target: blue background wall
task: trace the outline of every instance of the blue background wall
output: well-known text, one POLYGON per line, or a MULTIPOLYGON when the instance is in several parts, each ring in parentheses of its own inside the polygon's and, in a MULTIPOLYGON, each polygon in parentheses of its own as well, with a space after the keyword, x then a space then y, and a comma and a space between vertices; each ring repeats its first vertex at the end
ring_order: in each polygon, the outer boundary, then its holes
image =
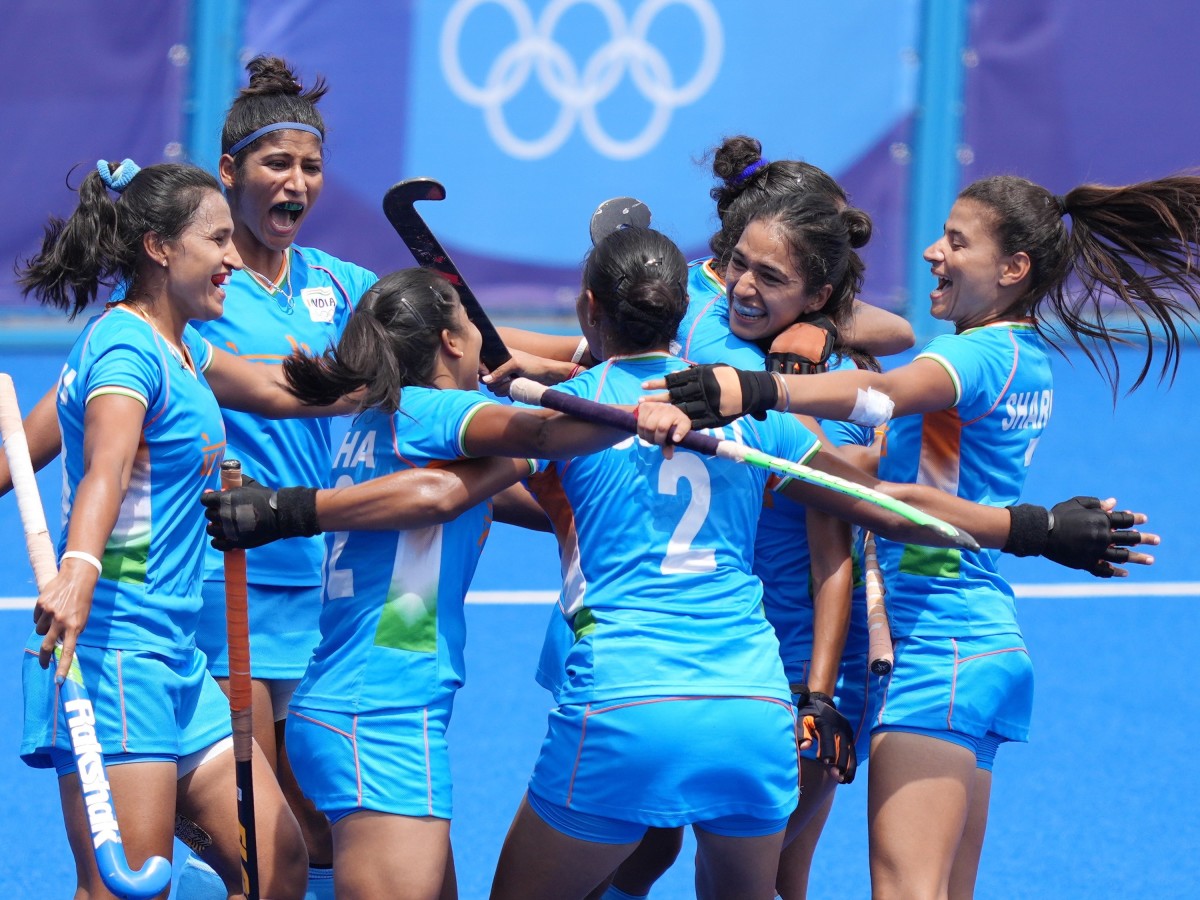
MULTIPOLYGON (((8 0, 0 29, 1 261, 32 253, 48 213, 70 211, 73 186, 98 157, 215 162, 216 130, 249 55, 268 51, 291 59, 305 78, 327 76, 328 170, 325 193, 301 240, 383 271, 411 263, 378 210, 382 192, 398 179, 424 174, 444 181, 450 196, 425 213, 485 302, 505 322, 561 315, 574 293, 588 214, 604 198, 631 193, 649 202, 657 224, 697 255, 715 226, 703 153, 727 133, 759 135, 769 158, 802 157, 833 172, 878 223, 868 254, 868 299, 909 312, 922 331, 928 277, 919 249, 937 236, 954 189, 980 175, 1015 171, 1060 192, 1086 180, 1121 183, 1196 165, 1200 120, 1192 113, 1200 6, 1181 0, 1134 5, 1118 0, 849 0, 836 4, 735 0, 551 2, 202 0, 147 5, 143 0, 8 0), (554 150, 506 152, 496 140, 496 116, 526 145, 571 118, 554 150), (513 92, 489 113, 459 81, 513 92), (620 68, 612 37, 633 34, 641 68, 620 68), (518 51, 524 18, 527 32, 545 28, 542 63, 518 51), (666 128, 636 155, 626 146, 655 121, 657 97, 666 128), (666 101, 702 73, 696 96, 666 101)), ((1058 363, 1055 419, 1040 448, 1027 494, 1036 503, 1093 491, 1147 511, 1166 541, 1153 568, 1119 584, 1090 581, 1036 560, 1008 560, 1039 679, 1033 743, 1002 752, 980 882, 980 897, 1184 897, 1195 893, 1199 795, 1191 761, 1199 709, 1189 685, 1191 649, 1200 638, 1200 551, 1189 516, 1198 491, 1195 420, 1187 410, 1200 385, 1200 351, 1191 348, 1174 389, 1149 387, 1113 407, 1107 389, 1076 354, 1058 363)), ((457 808, 454 835, 464 898, 484 896, 500 842, 540 742, 547 699, 531 682, 532 665, 546 611, 538 605, 471 606, 470 675, 452 726, 457 808)), ((66 895, 73 881, 52 776, 24 769, 14 755, 20 727, 16 663, 30 612, 0 611, 0 645, 10 653, 0 679, 0 779, 9 802, 0 817, 0 896, 66 895)), ((0 369, 14 373, 26 409, 49 385, 75 328, 41 313, 0 278, 0 369)), ((818 856, 812 897, 867 897, 863 785, 857 783, 840 799, 818 856)), ((553 590, 558 572, 549 542, 498 527, 484 556, 476 589, 525 593, 553 590)), ((19 608, 33 594, 12 500, 0 499, 0 593, 19 608)), ((689 866, 680 863, 654 896, 689 897, 689 866)), ((50 510, 56 507, 59 471, 53 465, 39 479, 50 510)))

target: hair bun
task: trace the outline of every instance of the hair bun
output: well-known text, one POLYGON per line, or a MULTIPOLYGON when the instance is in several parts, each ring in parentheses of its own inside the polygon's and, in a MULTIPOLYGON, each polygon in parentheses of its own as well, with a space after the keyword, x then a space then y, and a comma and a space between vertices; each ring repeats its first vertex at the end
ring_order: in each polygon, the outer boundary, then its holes
POLYGON ((872 236, 873 224, 869 215, 863 210, 853 207, 846 207, 840 212, 849 234, 849 241, 852 248, 857 249, 866 245, 872 236))

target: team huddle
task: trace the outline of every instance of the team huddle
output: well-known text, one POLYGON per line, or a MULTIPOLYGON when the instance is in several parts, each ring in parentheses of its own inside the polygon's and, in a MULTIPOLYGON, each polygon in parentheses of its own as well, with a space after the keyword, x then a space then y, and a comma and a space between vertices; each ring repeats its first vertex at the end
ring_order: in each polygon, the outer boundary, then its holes
POLYGON ((1021 502, 1021 490, 1054 402, 1045 317, 1075 342, 1113 346, 1112 312, 1130 310, 1151 371, 1155 323, 1165 372, 1179 359, 1178 327, 1200 308, 1200 278, 1190 254, 1200 242, 1200 176, 1175 176, 1125 187, 1079 186, 1061 197, 1014 175, 988 178, 964 188, 924 257, 931 267, 931 314, 954 326, 897 368, 878 362, 914 344, 907 321, 859 300, 872 221, 828 174, 803 161, 767 160, 752 137, 725 138, 711 153, 719 227, 707 258, 689 263, 668 236, 636 222, 593 236, 577 299, 578 335, 498 329, 512 358, 490 370, 481 361, 481 331, 447 278, 426 267, 377 274, 294 241, 323 186, 323 80, 305 91, 284 60, 259 56, 225 120, 218 179, 191 165, 100 162, 81 182, 76 212, 50 222, 40 251, 18 271, 24 292, 75 317, 113 288, 83 328, 55 384, 24 422, 35 467, 63 454, 65 515, 57 575, 40 589, 23 664, 25 762, 55 769, 82 897, 114 896, 94 853, 61 683, 75 665, 89 691, 128 867, 170 855, 176 834, 192 848, 173 895, 185 899, 243 895, 243 859, 230 714, 231 660, 222 551, 246 550, 253 713, 254 894, 278 898, 456 898, 447 727, 468 660, 463 602, 493 520, 555 533, 563 582, 535 674, 554 699, 540 753, 497 860, 493 898, 640 898, 677 859, 685 825, 695 831, 698 898, 800 898, 836 791, 867 759, 871 883, 875 897, 972 897, 998 748, 1028 738, 1033 672, 999 556, 1035 554, 1103 578, 1147 562, 1145 516, 1087 496, 1044 507, 1021 502), (894 666, 886 677, 870 671, 864 543, 873 534, 887 600, 894 666), (692 431, 808 467, 808 479, 677 446, 692 431), (626 413, 572 415, 526 402, 522 379, 626 413), (217 492, 221 459, 240 461, 244 485, 217 492), (954 526, 939 532, 903 512, 910 508, 954 526), (351 416, 340 444, 331 439, 334 416, 351 416))

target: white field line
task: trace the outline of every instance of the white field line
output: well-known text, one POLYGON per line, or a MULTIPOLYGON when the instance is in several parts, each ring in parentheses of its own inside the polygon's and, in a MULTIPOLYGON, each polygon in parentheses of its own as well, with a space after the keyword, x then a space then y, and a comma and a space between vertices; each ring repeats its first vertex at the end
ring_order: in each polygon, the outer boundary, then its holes
MULTIPOLYGON (((1078 599, 1116 597, 1150 598, 1155 597, 1200 597, 1200 582, 1141 582, 1131 581, 1098 581, 1075 584, 1030 583, 1013 585, 1016 596, 1022 599, 1078 599)), ((494 605, 549 605, 557 599, 557 592, 545 590, 524 591, 472 591, 467 594, 467 603, 494 605)), ((0 597, 0 610, 32 610, 35 598, 31 597, 0 597)))

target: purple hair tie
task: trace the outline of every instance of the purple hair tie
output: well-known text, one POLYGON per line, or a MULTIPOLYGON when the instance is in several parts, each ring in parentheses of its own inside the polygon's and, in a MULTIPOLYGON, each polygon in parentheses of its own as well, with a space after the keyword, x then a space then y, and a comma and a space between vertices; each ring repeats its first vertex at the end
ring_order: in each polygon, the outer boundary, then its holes
POLYGON ((269 124, 250 133, 237 142, 227 151, 229 155, 235 156, 243 149, 266 134, 281 130, 297 130, 312 134, 323 142, 324 136, 318 128, 304 123, 284 121, 269 124))
POLYGON ((744 182, 761 168, 769 165, 769 161, 765 159, 760 159, 745 167, 742 171, 734 180, 734 184, 740 184, 744 182))

